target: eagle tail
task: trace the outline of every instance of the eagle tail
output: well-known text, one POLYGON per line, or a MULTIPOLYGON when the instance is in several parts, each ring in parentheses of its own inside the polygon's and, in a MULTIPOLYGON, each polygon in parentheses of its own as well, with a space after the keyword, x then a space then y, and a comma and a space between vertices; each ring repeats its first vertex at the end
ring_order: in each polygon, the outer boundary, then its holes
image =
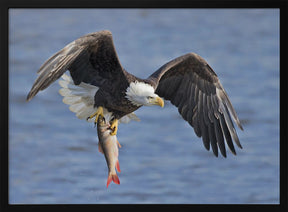
MULTIPOLYGON (((63 79, 59 81, 60 86, 62 87, 59 91, 59 92, 63 97, 63 103, 70 105, 69 109, 73 112, 77 114, 75 115, 80 119, 87 120, 87 117, 88 117, 95 112, 94 103, 94 97, 99 88, 96 86, 81 82, 79 85, 75 85, 71 77, 65 74, 63 74, 62 78, 63 79)), ((87 121, 93 121, 92 119, 87 121)))

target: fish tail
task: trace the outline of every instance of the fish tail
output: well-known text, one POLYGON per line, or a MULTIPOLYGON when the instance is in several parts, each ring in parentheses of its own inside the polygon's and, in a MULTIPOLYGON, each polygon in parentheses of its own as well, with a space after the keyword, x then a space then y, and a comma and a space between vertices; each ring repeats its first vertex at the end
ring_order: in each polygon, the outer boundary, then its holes
POLYGON ((121 172, 119 162, 119 160, 117 160, 116 164, 116 168, 118 172, 121 172))
POLYGON ((114 183, 119 184, 120 184, 120 181, 116 173, 115 174, 111 174, 109 173, 107 181, 107 189, 108 187, 112 180, 113 180, 114 183))

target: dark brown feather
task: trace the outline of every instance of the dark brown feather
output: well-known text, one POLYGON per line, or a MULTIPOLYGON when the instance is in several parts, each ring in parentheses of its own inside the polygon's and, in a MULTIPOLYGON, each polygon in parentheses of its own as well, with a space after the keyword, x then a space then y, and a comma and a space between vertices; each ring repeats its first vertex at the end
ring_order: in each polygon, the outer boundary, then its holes
POLYGON ((122 85, 127 87, 129 83, 127 77, 130 77, 128 73, 123 71, 113 44, 112 35, 110 31, 105 30, 94 33, 91 33, 81 37, 66 46, 47 60, 40 68, 38 71, 39 75, 27 97, 28 101, 34 97, 39 91, 48 87, 49 85, 62 76, 65 71, 69 70, 75 85, 77 85, 83 82, 91 84, 100 87, 104 85, 122 85))
POLYGON ((218 153, 218 148, 223 156, 226 157, 226 150, 224 141, 224 137, 228 146, 232 153, 236 154, 232 139, 241 148, 239 140, 231 119, 231 116, 240 129, 243 129, 231 103, 216 74, 206 61, 198 55, 194 53, 188 53, 169 62, 164 65, 151 75, 148 79, 155 88, 158 95, 168 100, 177 107, 184 120, 188 121, 190 125, 194 128, 195 133, 198 137, 202 137, 203 143, 206 149, 209 150, 211 144, 213 152, 217 157, 218 153))

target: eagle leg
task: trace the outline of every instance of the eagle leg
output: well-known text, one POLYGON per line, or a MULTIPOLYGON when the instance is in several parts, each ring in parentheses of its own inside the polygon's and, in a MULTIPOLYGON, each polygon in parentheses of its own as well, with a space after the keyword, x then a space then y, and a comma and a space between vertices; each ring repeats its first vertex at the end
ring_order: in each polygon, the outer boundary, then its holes
POLYGON ((97 124, 99 116, 105 117, 104 116, 103 111, 103 107, 99 106, 96 111, 96 112, 91 115, 87 118, 87 120, 92 118, 95 117, 95 119, 94 123, 97 124))
POLYGON ((112 136, 117 134, 118 128, 118 119, 115 119, 115 117, 112 121, 110 128, 112 129, 112 133, 111 131, 110 135, 112 135, 112 136))

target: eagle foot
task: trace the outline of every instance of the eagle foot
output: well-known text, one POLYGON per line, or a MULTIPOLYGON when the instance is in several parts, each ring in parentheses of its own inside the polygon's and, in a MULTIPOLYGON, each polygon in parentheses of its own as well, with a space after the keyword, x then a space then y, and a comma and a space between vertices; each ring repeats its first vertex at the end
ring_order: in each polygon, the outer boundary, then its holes
POLYGON ((112 135, 112 136, 117 134, 118 128, 118 119, 113 119, 111 123, 110 129, 113 131, 109 134, 111 135, 112 135))
POLYGON ((94 117, 95 117, 95 122, 94 120, 95 125, 96 125, 100 116, 104 117, 103 111, 103 107, 99 106, 96 111, 96 112, 89 116, 87 119, 88 120, 94 117))

